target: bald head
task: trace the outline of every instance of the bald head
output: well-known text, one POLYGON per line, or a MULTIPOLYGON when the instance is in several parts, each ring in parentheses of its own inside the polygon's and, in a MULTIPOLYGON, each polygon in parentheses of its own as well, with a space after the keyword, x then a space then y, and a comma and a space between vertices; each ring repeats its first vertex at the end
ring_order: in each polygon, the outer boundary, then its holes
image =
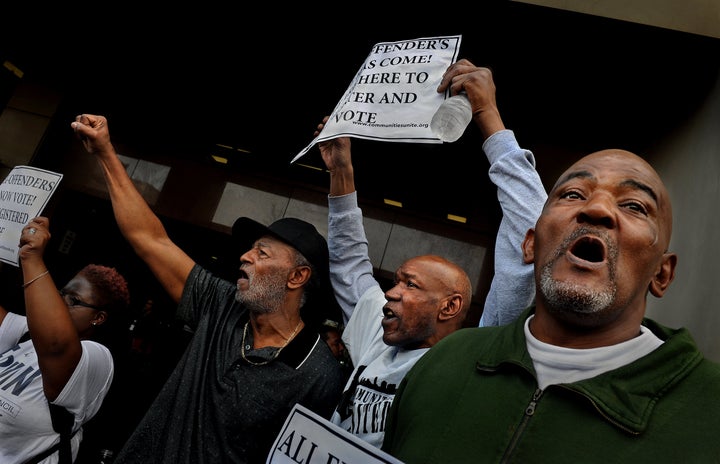
POLYGON ((468 275, 461 267, 445 258, 435 255, 422 255, 413 259, 429 267, 434 269, 434 274, 446 287, 449 292, 461 294, 466 301, 464 306, 469 308, 469 301, 472 295, 472 285, 468 275))
POLYGON ((469 278, 463 269, 444 258, 434 255, 424 255, 412 258, 402 263, 395 273, 394 286, 385 292, 386 303, 383 309, 383 341, 390 346, 401 346, 407 349, 429 348, 449 334, 462 327, 471 303, 472 293, 472 286, 469 278))
POLYGON ((665 250, 668 248, 672 232, 672 210, 670 198, 664 183, 653 167, 641 157, 629 151, 618 149, 607 149, 589 154, 576 162, 561 175, 553 187, 552 192, 572 178, 588 176, 603 179, 598 174, 607 171, 611 171, 617 174, 623 183, 628 187, 633 187, 644 191, 651 197, 657 208, 659 234, 658 238, 663 245, 665 250))
POLYGON ((447 294, 459 294, 462 298, 462 303, 460 309, 460 313, 456 319, 461 323, 465 319, 471 303, 472 295, 472 285, 466 272, 459 266, 453 262, 447 259, 437 255, 422 255, 410 259, 405 262, 403 266, 409 266, 418 270, 418 274, 429 283, 432 282, 435 287, 447 294))

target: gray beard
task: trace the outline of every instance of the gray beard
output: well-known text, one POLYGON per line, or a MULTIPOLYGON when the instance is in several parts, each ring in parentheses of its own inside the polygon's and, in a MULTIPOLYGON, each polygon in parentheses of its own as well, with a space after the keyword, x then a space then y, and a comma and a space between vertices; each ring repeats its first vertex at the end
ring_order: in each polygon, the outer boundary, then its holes
POLYGON ((541 276, 540 283, 541 291, 549 308, 554 311, 570 311, 577 314, 589 315, 599 313, 610 306, 615 302, 616 288, 615 284, 610 285, 604 289, 599 291, 591 290, 581 285, 557 281, 552 278, 551 263, 544 267, 541 276))
POLYGON ((236 300, 247 307, 252 312, 258 314, 268 314, 277 311, 283 303, 286 292, 285 278, 283 273, 278 273, 274 275, 267 275, 259 277, 251 275, 249 289, 245 291, 238 290, 236 293, 236 300))
MULTIPOLYGON (((592 290, 582 285, 554 280, 552 276, 552 268, 554 263, 562 257, 576 238, 589 232, 587 228, 581 228, 566 239, 558 249, 554 258, 543 267, 540 277, 540 289, 550 312, 557 314, 573 314, 587 320, 601 320, 601 314, 615 303, 617 291, 614 266, 617 256, 617 248, 610 245, 611 241, 604 239, 609 246, 610 282, 606 288, 599 290, 592 290)), ((597 235, 598 231, 592 231, 597 235)))

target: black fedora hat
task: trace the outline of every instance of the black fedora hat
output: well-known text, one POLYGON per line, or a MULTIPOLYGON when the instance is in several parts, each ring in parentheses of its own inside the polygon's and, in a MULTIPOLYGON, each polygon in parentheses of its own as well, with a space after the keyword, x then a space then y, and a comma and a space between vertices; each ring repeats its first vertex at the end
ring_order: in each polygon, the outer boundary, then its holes
POLYGON ((317 271, 324 275, 328 274, 329 259, 327 243, 325 239, 312 224, 300 219, 291 217, 282 218, 267 226, 247 217, 239 217, 233 225, 232 234, 244 251, 249 250, 257 239, 266 235, 272 236, 290 245, 301 253, 312 265, 317 271))
POLYGON ((282 218, 267 226, 247 217, 240 217, 234 223, 232 229, 232 235, 241 254, 249 250, 257 239, 263 236, 272 236, 290 245, 302 254, 310 263, 314 270, 308 290, 307 300, 301 311, 303 320, 317 329, 325 319, 342 320, 340 308, 335 298, 329 278, 329 256, 327 242, 312 224, 298 218, 290 217, 282 218))

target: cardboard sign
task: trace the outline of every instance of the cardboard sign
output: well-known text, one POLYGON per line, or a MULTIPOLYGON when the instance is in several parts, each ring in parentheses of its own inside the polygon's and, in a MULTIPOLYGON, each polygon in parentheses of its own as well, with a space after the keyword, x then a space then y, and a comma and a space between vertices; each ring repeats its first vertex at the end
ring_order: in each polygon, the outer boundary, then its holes
POLYGON ((371 464, 375 463, 402 464, 402 462, 319 416, 301 405, 296 404, 288 416, 283 427, 277 437, 267 459, 266 464, 371 464))

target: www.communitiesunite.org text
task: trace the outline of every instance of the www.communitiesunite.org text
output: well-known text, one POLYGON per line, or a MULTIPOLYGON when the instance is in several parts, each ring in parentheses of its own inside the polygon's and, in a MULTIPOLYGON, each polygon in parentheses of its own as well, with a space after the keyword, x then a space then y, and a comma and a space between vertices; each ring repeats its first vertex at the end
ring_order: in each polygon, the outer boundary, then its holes
POLYGON ((374 127, 383 127, 406 128, 411 127, 427 128, 429 125, 429 123, 401 123, 403 124, 397 123, 372 123, 357 121, 352 121, 353 124, 374 127))

